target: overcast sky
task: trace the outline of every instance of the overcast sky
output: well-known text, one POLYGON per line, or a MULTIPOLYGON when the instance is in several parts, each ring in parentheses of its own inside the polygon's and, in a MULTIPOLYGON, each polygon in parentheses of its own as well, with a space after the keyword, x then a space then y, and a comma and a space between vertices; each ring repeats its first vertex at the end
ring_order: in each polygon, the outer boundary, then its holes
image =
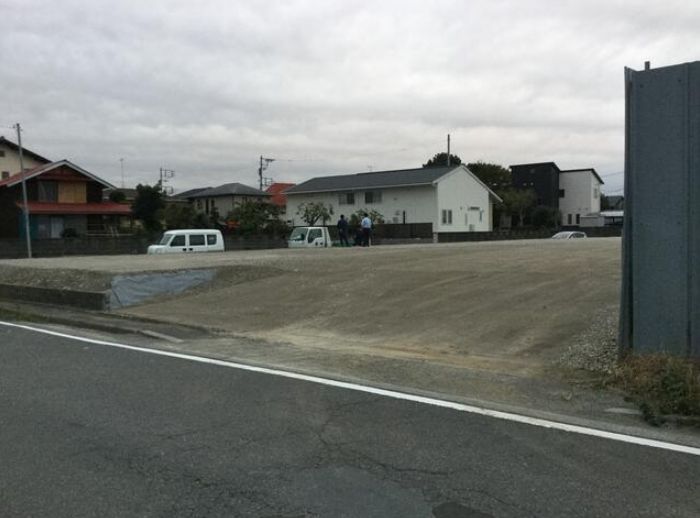
POLYGON ((452 134, 452 150, 465 161, 482 160, 507 164, 554 160, 562 168, 595 167, 604 177, 609 194, 622 187, 624 111, 623 67, 641 69, 646 59, 655 67, 700 59, 700 1, 654 1, 497 1, 352 1, 202 1, 0 0, 0 65, 3 93, 0 97, 0 133, 15 141, 10 125, 21 122, 25 147, 54 160, 66 158, 117 185, 121 184, 119 158, 123 158, 127 186, 157 180, 160 166, 177 171, 171 184, 176 191, 236 181, 256 186, 258 156, 277 158, 265 174, 279 181, 297 182, 318 175, 417 167, 445 147, 446 133, 452 134))

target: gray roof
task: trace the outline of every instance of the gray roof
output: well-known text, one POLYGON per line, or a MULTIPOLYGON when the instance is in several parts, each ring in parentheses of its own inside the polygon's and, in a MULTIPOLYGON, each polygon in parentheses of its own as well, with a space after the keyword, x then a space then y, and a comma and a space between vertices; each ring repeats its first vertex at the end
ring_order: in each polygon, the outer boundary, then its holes
POLYGON ((205 187, 203 188, 196 188, 187 190, 176 194, 170 197, 174 198, 178 198, 185 199, 192 197, 197 194, 206 190, 211 189, 211 187, 205 187))
POLYGON ((361 189, 427 185, 431 184, 438 179, 459 166, 423 168, 374 172, 368 172, 345 175, 317 177, 297 185, 285 191, 285 194, 293 194, 340 191, 361 189))
POLYGON ((266 197, 270 196, 270 194, 248 186, 238 183, 228 183, 215 187, 202 190, 193 194, 189 194, 187 198, 194 198, 211 197, 236 195, 255 196, 266 197))

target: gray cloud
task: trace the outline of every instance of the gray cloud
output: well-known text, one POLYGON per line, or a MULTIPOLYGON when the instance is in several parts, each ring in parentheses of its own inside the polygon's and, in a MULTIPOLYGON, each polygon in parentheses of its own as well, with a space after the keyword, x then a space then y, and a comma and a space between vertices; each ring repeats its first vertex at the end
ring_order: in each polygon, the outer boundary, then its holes
POLYGON ((445 133, 453 134, 453 150, 466 160, 484 159, 505 164, 554 159, 564 168, 592 166, 608 177, 609 191, 620 189, 623 164, 623 67, 640 68, 648 58, 656 67, 695 59, 699 43, 700 5, 686 1, 643 2, 601 1, 416 1, 270 2, 263 6, 251 1, 193 3, 169 1, 136 2, 0 0, 0 64, 5 94, 0 98, 0 126, 23 122, 27 147, 53 158, 68 158, 115 183, 119 181, 119 157, 124 157, 128 183, 153 182, 161 165, 177 170, 176 189, 234 181, 255 184, 256 158, 261 154, 284 159, 272 164, 268 174, 281 181, 298 181, 317 174, 416 166, 444 147, 445 133))

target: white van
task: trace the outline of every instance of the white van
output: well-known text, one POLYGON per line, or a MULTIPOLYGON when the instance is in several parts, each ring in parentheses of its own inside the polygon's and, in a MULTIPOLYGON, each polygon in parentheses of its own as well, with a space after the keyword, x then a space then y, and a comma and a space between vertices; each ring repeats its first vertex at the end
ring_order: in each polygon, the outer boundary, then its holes
POLYGON ((185 230, 172 230, 166 231, 158 244, 150 245, 146 253, 151 254, 184 253, 207 252, 220 252, 225 250, 224 245, 223 236, 219 230, 209 229, 187 229, 185 230))
POLYGON ((288 239, 288 248, 306 248, 327 247, 331 247, 332 243, 329 232, 327 227, 319 226, 304 226, 300 227, 295 227, 292 231, 288 239))

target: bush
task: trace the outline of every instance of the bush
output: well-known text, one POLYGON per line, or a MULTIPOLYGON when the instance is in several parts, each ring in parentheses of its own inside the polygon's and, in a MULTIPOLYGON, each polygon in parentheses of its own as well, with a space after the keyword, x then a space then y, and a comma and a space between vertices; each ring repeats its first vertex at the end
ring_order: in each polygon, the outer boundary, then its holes
POLYGON ((629 399, 637 404, 648 422, 658 425, 665 421, 665 416, 670 414, 700 417, 700 364, 692 360, 664 355, 650 355, 648 356, 630 356, 621 362, 614 376, 616 383, 629 395, 629 399))

